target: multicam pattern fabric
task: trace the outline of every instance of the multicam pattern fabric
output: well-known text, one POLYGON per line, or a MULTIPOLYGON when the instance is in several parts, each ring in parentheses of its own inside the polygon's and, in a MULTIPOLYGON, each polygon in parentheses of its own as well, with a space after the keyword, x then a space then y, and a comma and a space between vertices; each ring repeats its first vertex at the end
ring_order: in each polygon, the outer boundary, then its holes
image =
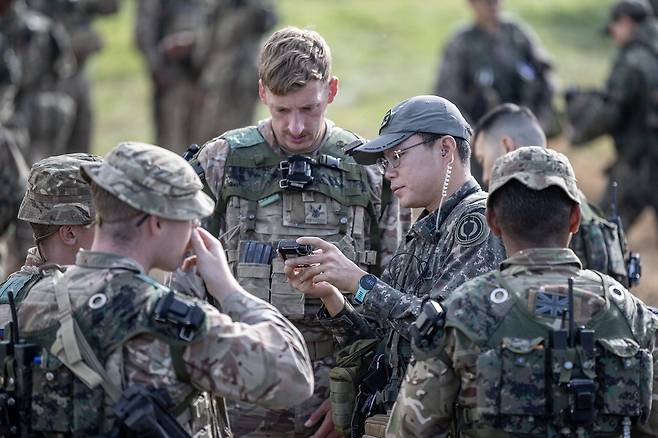
POLYGON ((124 142, 115 147, 105 158, 102 165, 83 165, 83 177, 91 179, 101 187, 136 209, 168 219, 177 220, 199 219, 209 215, 214 207, 214 203, 205 193, 201 192, 202 184, 195 172, 184 159, 174 153, 157 146, 134 142, 124 142))
MULTIPOLYGON (((653 190, 648 189, 656 184, 655 171, 658 161, 655 133, 658 127, 658 25, 652 17, 639 26, 631 40, 621 48, 616 58, 604 89, 599 91, 585 91, 574 94, 567 104, 567 111, 572 129, 571 140, 572 144, 583 144, 601 135, 610 134, 614 140, 618 160, 608 170, 609 182, 618 181, 617 208, 625 227, 629 228, 648 204, 658 212, 658 198, 653 190)), ((613 199, 613 190, 609 189, 600 204, 608 209, 613 199)))
POLYGON ((489 190, 490 200, 493 199, 493 194, 511 180, 516 180, 532 190, 543 190, 551 186, 558 186, 576 203, 581 204, 580 193, 576 184, 575 174, 568 158, 564 155, 554 150, 537 146, 522 147, 498 158, 494 164, 489 190))
MULTIPOLYGON (((388 347, 388 363, 398 363, 396 373, 403 373, 411 354, 409 336, 409 327, 419 315, 424 302, 430 297, 436 300, 443 301, 459 286, 468 280, 492 270, 503 260, 505 253, 501 241, 490 231, 484 219, 486 193, 482 191, 474 179, 470 179, 456 192, 443 202, 438 228, 435 213, 424 212, 412 227, 381 278, 365 298, 362 313, 375 320, 386 332, 385 338, 394 339, 388 347), (460 244, 460 235, 471 238, 460 244)), ((351 318, 327 318, 320 321, 332 330, 337 339, 354 339, 353 327, 364 327, 352 322, 345 324, 351 318)), ((364 317, 353 313, 351 319, 359 319, 364 317)))
POLYGON ((443 304, 446 311, 446 333, 438 351, 425 358, 417 360, 409 367, 387 430, 387 437, 413 437, 446 436, 453 426, 466 436, 509 436, 517 432, 539 437, 556 434, 561 427, 569 427, 566 417, 553 414, 547 403, 547 390, 557 413, 568 406, 563 388, 556 383, 564 376, 569 380, 571 368, 579 368, 599 386, 596 391, 597 409, 592 429, 583 429, 584 436, 621 435, 623 416, 643 418, 633 422, 632 436, 654 436, 658 408, 654 402, 649 413, 652 382, 654 399, 658 391, 652 371, 658 357, 655 343, 658 320, 650 310, 612 279, 582 269, 579 261, 570 249, 530 249, 516 253, 501 264, 500 269, 467 282, 453 293, 443 304), (564 303, 567 296, 567 280, 574 277, 574 313, 576 325, 595 330, 596 357, 590 358, 582 351, 569 357, 575 366, 571 367, 551 349, 549 332, 560 325, 564 308, 558 316, 545 311, 545 302, 564 303), (649 414, 649 423, 641 425, 649 414))
POLYGON ((11 319, 11 313, 7 294, 10 289, 13 293, 18 306, 21 302, 27 295, 36 282, 41 279, 40 268, 44 263, 39 252, 37 246, 29 249, 24 264, 20 270, 8 276, 6 280, 0 284, 0 328, 3 328, 11 319))
POLYGON ((18 214, 18 218, 27 222, 54 225, 86 225, 92 223, 95 217, 95 212, 91 199, 91 194, 89 186, 80 173, 81 164, 100 164, 101 158, 97 156, 79 153, 44 158, 32 166, 28 180, 28 189, 24 197, 18 214))
MULTIPOLYGON (((225 225, 223 240, 229 252, 229 259, 241 284, 251 292, 262 298, 271 299, 270 290, 277 296, 290 297, 286 300, 272 300, 284 314, 289 315, 306 339, 309 350, 319 352, 311 355, 316 373, 316 392, 313 398, 302 406, 286 412, 274 412, 239 404, 230 405, 231 425, 250 436, 266 436, 269 432, 279 436, 311 436, 315 429, 302 427, 310 413, 328 398, 328 375, 334 348, 331 333, 317 323, 314 315, 321 306, 304 299, 286 283, 281 260, 274 260, 271 267, 267 265, 256 266, 260 271, 238 263, 239 241, 245 239, 255 239, 269 243, 282 238, 296 238, 303 235, 338 236, 340 248, 355 257, 357 251, 370 250, 374 244, 369 233, 372 218, 365 208, 358 206, 346 206, 348 221, 346 229, 351 231, 346 234, 338 234, 338 209, 343 207, 335 200, 315 191, 309 190, 294 194, 300 200, 288 203, 292 196, 278 195, 269 202, 259 202, 256 213, 255 231, 244 231, 247 213, 244 199, 236 197, 229 199, 226 210, 218 213, 225 225), (309 224, 304 204, 317 205, 323 203, 330 207, 323 224, 309 224), (275 425, 274 418, 281 420, 279 425, 275 425), (284 213, 284 207, 294 211, 284 213), (249 277, 245 268, 251 268, 249 277)), ((366 181, 365 187, 359 187, 373 205, 373 210, 382 217, 373 219, 379 221, 381 267, 387 264, 399 242, 398 201, 391 201, 381 214, 382 178, 372 167, 365 167, 366 181)), ((229 142, 220 136, 203 146, 196 158, 205 174, 205 182, 210 191, 217 199, 221 199, 226 188, 227 174, 227 158, 231 152, 229 142)), ((269 119, 260 122, 257 127, 247 128, 232 132, 234 136, 243 135, 239 140, 233 139, 234 147, 263 143, 283 160, 287 159, 275 139, 269 119)), ((325 137, 321 143, 328 142, 333 133, 345 143, 345 138, 356 139, 355 135, 339 128, 327 119, 325 137)), ((255 174, 256 181, 231 180, 231 184, 254 184, 265 186, 282 178, 278 169, 271 179, 263 179, 262 173, 255 174)), ((351 158, 345 158, 346 166, 355 166, 351 158)), ((252 195, 260 200, 259 191, 255 190, 252 195)), ((316 157, 323 152, 319 150, 312 156, 316 157)))
POLYGON ((59 323, 54 291, 55 281, 63 281, 70 295, 74 317, 95 353, 104 365, 112 382, 123 389, 134 382, 166 390, 178 405, 195 391, 205 391, 274 408, 283 408, 305 399, 310 395, 313 384, 306 348, 298 331, 270 305, 247 294, 236 292, 220 303, 224 313, 202 301, 176 294, 177 299, 189 306, 195 306, 203 311, 204 321, 188 340, 180 338, 180 328, 173 324, 156 322, 153 315, 154 304, 170 290, 147 278, 134 260, 110 254, 81 251, 74 265, 58 280, 49 276, 35 287, 19 309, 19 318, 23 335, 44 348, 43 364, 35 378, 38 384, 33 406, 40 414, 33 420, 34 431, 97 433, 111 431, 116 425, 110 410, 111 403, 100 388, 89 390, 70 374, 54 356, 45 353, 53 342, 59 323), (89 306, 90 299, 99 294, 106 296, 106 302, 101 306, 89 306), (176 358, 180 360, 190 380, 181 380, 176 358))

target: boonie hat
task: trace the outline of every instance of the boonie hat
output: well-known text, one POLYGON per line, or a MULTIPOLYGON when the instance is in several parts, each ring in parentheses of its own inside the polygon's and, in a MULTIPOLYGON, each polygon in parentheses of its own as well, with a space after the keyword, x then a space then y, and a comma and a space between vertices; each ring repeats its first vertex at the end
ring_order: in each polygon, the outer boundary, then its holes
POLYGON ((431 95, 424 95, 410 98, 399 103, 385 114, 379 132, 379 136, 348 151, 360 164, 375 164, 378 158, 382 156, 382 152, 401 143, 416 133, 424 133, 448 135, 470 141, 472 129, 459 110, 453 103, 442 97, 431 95))
POLYGON ((101 157, 83 153, 75 153, 50 157, 39 161, 32 166, 28 179, 28 187, 21 204, 18 215, 19 219, 32 223, 52 225, 87 225, 93 222, 95 216, 95 212, 92 202, 90 188, 87 182, 81 178, 80 169, 82 165, 97 166, 102 161, 101 157))
POLYGON ((517 149, 500 157, 495 161, 492 173, 487 204, 490 208, 491 197, 496 191, 512 180, 516 180, 532 190, 543 190, 551 186, 560 187, 570 199, 579 204, 581 203, 573 169, 567 157, 563 154, 553 150, 537 146, 531 146, 517 149))
POLYGON ((109 152, 100 166, 82 165, 82 175, 137 210, 167 219, 176 220, 189 220, 202 218, 211 214, 214 207, 214 201, 202 191, 203 187, 201 181, 191 166, 179 155, 158 146, 136 142, 122 142, 109 152))

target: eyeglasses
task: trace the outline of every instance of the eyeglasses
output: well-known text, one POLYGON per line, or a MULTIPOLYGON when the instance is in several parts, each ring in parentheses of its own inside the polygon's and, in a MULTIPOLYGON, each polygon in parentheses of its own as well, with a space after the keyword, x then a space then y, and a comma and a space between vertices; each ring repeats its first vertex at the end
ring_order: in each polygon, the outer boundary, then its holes
POLYGON ((402 155, 402 154, 417 146, 433 142, 437 139, 435 138, 428 140, 424 140, 418 143, 416 143, 403 149, 393 151, 393 158, 389 160, 385 157, 381 157, 377 159, 375 164, 380 172, 383 176, 390 166, 391 168, 395 168, 399 167, 402 155))

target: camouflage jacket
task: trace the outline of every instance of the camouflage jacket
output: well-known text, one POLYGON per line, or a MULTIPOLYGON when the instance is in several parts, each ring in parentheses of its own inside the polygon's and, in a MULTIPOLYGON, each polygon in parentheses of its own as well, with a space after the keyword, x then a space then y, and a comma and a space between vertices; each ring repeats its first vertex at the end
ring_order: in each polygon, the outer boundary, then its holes
POLYGON ((416 350, 417 356, 408 369, 388 426, 386 437, 445 437, 454 425, 462 436, 472 437, 557 436, 557 428, 568 427, 568 421, 559 413, 568 406, 567 382, 581 371, 597 383, 595 418, 591 429, 584 428, 582 436, 621 436, 624 415, 632 418, 632 436, 655 436, 657 406, 649 401, 657 395, 656 376, 651 371, 658 359, 655 342, 658 319, 646 306, 610 277, 582 269, 579 261, 570 249, 529 249, 517 253, 500 264, 500 269, 469 281, 453 293, 443 304, 446 310, 445 333, 434 350, 416 350), (567 278, 574 277, 574 312, 576 325, 595 330, 595 358, 581 345, 573 350, 555 350, 549 340, 551 331, 559 328, 567 303, 567 278), (545 367, 552 363, 554 379, 545 367), (649 421, 645 427, 641 425, 638 417, 649 421), (548 398, 555 410, 549 409, 548 398))
MULTIPOLYGON (((184 406, 188 397, 198 391, 207 391, 215 395, 243 400, 274 408, 282 408, 305 399, 311 394, 313 386, 312 373, 303 339, 297 330, 270 305, 238 290, 220 303, 223 313, 203 301, 174 294, 175 299, 184 306, 191 306, 203 315, 202 324, 185 337, 173 323, 158 323, 155 317, 157 303, 171 291, 145 276, 140 266, 132 259, 105 253, 80 251, 74 266, 70 267, 60 280, 48 276, 34 288, 18 310, 22 335, 49 351, 55 339, 50 333, 59 326, 58 306, 55 301, 56 281, 65 282, 76 322, 115 386, 123 389, 136 382, 165 390, 177 405, 184 406)), ((44 353, 44 368, 59 376, 33 399, 33 407, 41 413, 33 422, 33 430, 57 432, 107 431, 115 428, 110 399, 101 389, 88 390, 76 378, 66 377, 66 370, 56 357, 44 353), (77 388, 78 399, 70 400, 71 388, 77 388)))
POLYGON ((658 156, 657 136, 658 128, 658 23, 653 18, 637 28, 634 38, 619 51, 604 89, 597 92, 577 93, 568 100, 567 108, 572 128, 571 143, 581 144, 605 134, 610 134, 614 140, 618 158, 632 165, 638 166, 642 163, 656 163, 658 156))
POLYGON ((470 179, 456 192, 444 201, 439 219, 438 233, 435 232, 437 218, 435 213, 424 212, 414 224, 386 269, 384 274, 371 291, 366 294, 360 315, 347 301, 344 310, 331 319, 323 308, 320 313, 321 323, 332 331, 340 343, 347 344, 359 338, 372 336, 372 332, 361 332, 367 325, 364 318, 375 321, 385 332, 390 344, 388 348, 390 365, 403 371, 410 356, 409 328, 419 315, 423 304, 430 298, 443 301, 457 288, 467 281, 492 270, 504 259, 505 253, 502 243, 489 229, 484 215, 486 195, 474 179, 470 179))
POLYGON ((0 123, 0 166, 3 169, 0 175, 0 234, 4 233, 9 224, 16 219, 23 194, 26 188, 27 174, 28 169, 12 131, 6 128, 0 123))
POLYGON ((92 20, 95 16, 111 14, 117 12, 119 5, 119 0, 27 0, 27 4, 32 8, 49 17, 63 26, 70 37, 72 50, 75 55, 78 69, 82 68, 87 58, 92 54, 101 50, 103 44, 99 34, 92 28, 92 20))
POLYGON ((528 106, 533 110, 545 130, 550 134, 555 122, 551 101, 553 93, 553 88, 549 56, 540 44, 538 39, 523 23, 509 19, 501 19, 498 33, 492 34, 476 25, 471 25, 459 31, 450 41, 445 49, 434 89, 434 93, 448 99, 457 105, 469 120, 474 123, 488 111, 499 104, 510 102, 528 106))
POLYGON ((9 304, 7 293, 11 290, 13 292, 17 306, 23 301, 31 289, 42 277, 40 271, 40 267, 45 264, 37 247, 29 248, 25 262, 19 271, 15 272, 8 276, 4 282, 0 284, 0 329, 4 327, 11 319, 9 304))

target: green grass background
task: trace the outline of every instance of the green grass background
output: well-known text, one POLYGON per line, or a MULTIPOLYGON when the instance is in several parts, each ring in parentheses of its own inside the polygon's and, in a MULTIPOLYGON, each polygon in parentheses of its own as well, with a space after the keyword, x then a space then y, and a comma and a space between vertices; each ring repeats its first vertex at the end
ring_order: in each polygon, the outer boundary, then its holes
MULTIPOLYGON (((431 92, 440 52, 449 35, 471 18, 466 0, 283 0, 278 2, 281 18, 280 25, 288 24, 316 29, 325 37, 332 48, 335 74, 341 79, 339 97, 330 107, 328 116, 339 124, 367 136, 375 134, 382 116, 389 107, 406 97, 431 92)), ((125 0, 120 14, 99 21, 95 24, 104 36, 106 44, 105 50, 91 61, 90 69, 94 85, 94 100, 97 111, 93 149, 98 153, 104 153, 119 141, 129 139, 152 141, 149 82, 142 59, 134 46, 134 26, 135 2, 125 0)), ((606 18, 609 0, 508 0, 504 4, 508 11, 530 23, 554 57, 555 68, 563 86, 574 83, 589 85, 599 84, 604 80, 613 48, 597 31, 606 18)))

